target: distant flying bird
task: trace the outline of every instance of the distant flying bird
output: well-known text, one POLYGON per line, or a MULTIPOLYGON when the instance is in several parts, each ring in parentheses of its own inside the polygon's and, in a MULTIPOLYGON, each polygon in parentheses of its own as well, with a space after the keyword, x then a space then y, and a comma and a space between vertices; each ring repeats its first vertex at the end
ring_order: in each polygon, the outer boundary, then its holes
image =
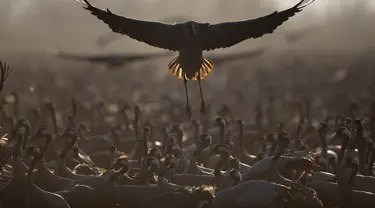
POLYGON ((80 55, 61 51, 57 49, 56 50, 52 50, 49 52, 53 55, 64 59, 80 61, 88 61, 94 63, 102 64, 106 64, 107 66, 112 68, 119 67, 139 61, 143 61, 146 60, 159 58, 172 55, 172 53, 171 52, 161 53, 146 53, 140 54, 134 53, 130 54, 121 54, 99 55, 80 55))
POLYGON ((105 11, 97 8, 92 5, 86 0, 78 0, 85 4, 85 9, 109 26, 113 32, 119 33, 152 46, 179 52, 179 56, 172 60, 169 64, 169 70, 177 77, 183 80, 186 98, 186 116, 191 116, 187 86, 187 80, 198 80, 201 99, 201 115, 205 114, 205 104, 200 81, 205 78, 212 69, 214 65, 209 60, 203 57, 203 51, 208 51, 220 48, 225 48, 230 47, 250 38, 258 38, 266 34, 270 34, 283 23, 314 1, 315 0, 302 0, 292 8, 279 12, 275 12, 266 16, 258 18, 235 22, 226 22, 217 24, 203 23, 192 21, 172 25, 163 23, 139 20, 116 15, 108 9, 105 11))
MULTIPOLYGON (((173 54, 169 52, 165 53, 159 53, 137 54, 114 54, 92 55, 87 54, 85 55, 81 55, 62 51, 58 50, 50 51, 54 56, 60 57, 66 59, 80 61, 87 61, 93 63, 101 64, 105 64, 109 67, 114 68, 118 68, 137 61, 145 60, 154 58, 158 58, 168 56, 173 54)), ((229 63, 233 61, 248 59, 258 57, 265 52, 265 48, 262 48, 243 52, 239 52, 230 54, 222 55, 209 55, 208 57, 212 62, 217 67, 226 63, 229 63)))

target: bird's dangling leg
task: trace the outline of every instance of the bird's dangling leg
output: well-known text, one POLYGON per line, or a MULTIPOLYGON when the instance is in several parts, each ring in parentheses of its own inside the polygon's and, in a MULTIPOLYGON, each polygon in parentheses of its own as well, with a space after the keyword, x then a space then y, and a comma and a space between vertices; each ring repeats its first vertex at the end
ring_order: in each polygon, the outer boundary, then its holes
POLYGON ((197 77, 200 92, 201 100, 201 107, 200 111, 201 115, 205 115, 206 113, 206 107, 203 95, 201 84, 201 78, 199 74, 198 79, 197 77))
POLYGON ((183 75, 183 77, 184 81, 183 79, 185 89, 186 101, 186 114, 185 114, 190 120, 191 116, 191 108, 189 103, 189 99, 187 87, 187 82, 186 75, 183 75))

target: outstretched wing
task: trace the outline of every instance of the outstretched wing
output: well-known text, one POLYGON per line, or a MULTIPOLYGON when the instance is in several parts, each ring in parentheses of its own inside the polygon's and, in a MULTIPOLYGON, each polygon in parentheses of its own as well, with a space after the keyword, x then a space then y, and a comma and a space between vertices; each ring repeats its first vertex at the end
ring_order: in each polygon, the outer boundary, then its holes
POLYGON ((207 32, 207 38, 205 42, 204 49, 208 51, 219 48, 224 48, 232 46, 245 40, 251 38, 258 38, 266 34, 270 34, 279 26, 297 13, 301 11, 305 7, 313 2, 315 0, 301 0, 298 4, 291 8, 280 12, 275 11, 275 12, 269 15, 255 19, 253 19, 235 22, 227 22, 218 24, 210 25, 207 32))
POLYGON ((114 14, 110 10, 104 11, 93 6, 86 0, 80 0, 86 5, 85 9, 108 25, 112 30, 114 32, 129 36, 129 37, 142 42, 149 44, 149 45, 157 47, 174 51, 177 51, 182 42, 182 37, 184 32, 180 25, 171 25, 158 22, 145 21, 133 19, 128 18, 114 14))

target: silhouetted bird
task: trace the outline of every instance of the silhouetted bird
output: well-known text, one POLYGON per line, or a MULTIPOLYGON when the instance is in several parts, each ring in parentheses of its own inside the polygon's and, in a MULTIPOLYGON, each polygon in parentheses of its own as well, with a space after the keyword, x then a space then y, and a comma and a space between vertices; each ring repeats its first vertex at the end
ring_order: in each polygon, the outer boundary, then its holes
POLYGON ((85 3, 85 9, 108 25, 114 32, 129 36, 129 37, 148 44, 152 46, 179 52, 179 56, 169 63, 169 68, 176 77, 183 79, 185 90, 187 104, 186 105, 186 116, 191 117, 191 111, 188 97, 187 84, 187 80, 198 80, 201 98, 201 114, 205 114, 205 105, 200 80, 204 79, 213 68, 213 64, 207 59, 202 56, 204 50, 208 51, 220 48, 230 47, 247 39, 254 38, 258 38, 266 34, 270 34, 279 26, 315 0, 302 0, 292 8, 279 12, 275 12, 266 16, 258 18, 235 22, 227 22, 216 24, 204 23, 200 23, 192 21, 172 25, 158 22, 144 21, 125 17, 114 14, 108 9, 105 11, 97 8, 92 5, 86 0, 78 0, 85 3))
POLYGON ((171 55, 173 54, 171 52, 161 53, 147 53, 139 54, 135 53, 129 54, 121 54, 99 55, 81 55, 65 52, 63 52, 59 50, 56 50, 51 53, 54 55, 65 59, 83 61, 88 61, 94 63, 103 64, 107 64, 108 67, 121 67, 127 64, 129 64, 137 61, 141 61, 145 60, 158 58, 171 55))
MULTIPOLYGON (((131 63, 135 61, 138 61, 166 56, 173 54, 169 52, 165 53, 138 54, 114 54, 92 55, 80 55, 66 52, 58 51, 54 51, 53 55, 66 59, 72 60, 83 61, 88 61, 94 63, 101 64, 105 64, 109 67, 118 68, 131 63)), ((253 58, 258 57, 264 53, 266 49, 262 48, 261 49, 257 49, 244 52, 241 52, 224 55, 211 55, 207 58, 211 60, 217 66, 233 61, 253 58)))

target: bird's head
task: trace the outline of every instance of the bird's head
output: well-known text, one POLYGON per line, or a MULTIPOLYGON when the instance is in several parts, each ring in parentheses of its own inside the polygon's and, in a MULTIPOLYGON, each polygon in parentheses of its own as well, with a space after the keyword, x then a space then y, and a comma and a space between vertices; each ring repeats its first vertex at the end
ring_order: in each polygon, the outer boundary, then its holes
POLYGON ((222 117, 217 117, 215 120, 214 125, 219 127, 224 126, 225 126, 226 122, 224 118, 222 117))
POLYGON ((205 24, 194 22, 196 21, 189 21, 187 22, 186 23, 187 28, 186 32, 187 30, 187 35, 190 36, 194 36, 198 35, 200 31, 205 30, 203 29, 208 28, 209 24, 210 23, 203 23, 205 24))
POLYGON ((197 34, 198 30, 198 24, 195 23, 197 22, 192 21, 188 21, 187 23, 188 31, 188 35, 191 36, 195 36, 197 34))

